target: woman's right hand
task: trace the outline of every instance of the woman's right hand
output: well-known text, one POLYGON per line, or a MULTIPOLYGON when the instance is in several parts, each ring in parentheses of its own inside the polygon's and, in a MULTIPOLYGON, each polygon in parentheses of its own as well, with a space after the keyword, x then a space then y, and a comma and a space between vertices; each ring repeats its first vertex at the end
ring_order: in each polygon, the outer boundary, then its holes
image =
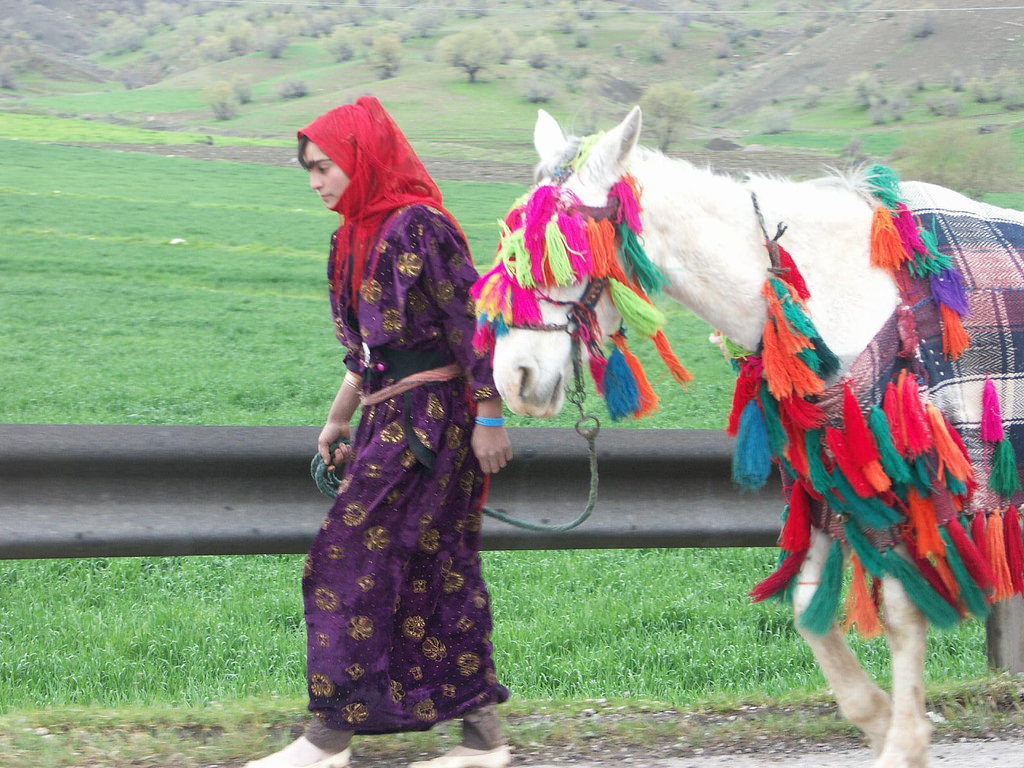
POLYGON ((328 421, 321 431, 318 440, 318 450, 326 465, 332 470, 337 466, 347 461, 351 455, 351 447, 349 443, 351 439, 351 425, 349 421, 340 422, 328 421), (332 457, 330 447, 333 442, 339 444, 332 457))

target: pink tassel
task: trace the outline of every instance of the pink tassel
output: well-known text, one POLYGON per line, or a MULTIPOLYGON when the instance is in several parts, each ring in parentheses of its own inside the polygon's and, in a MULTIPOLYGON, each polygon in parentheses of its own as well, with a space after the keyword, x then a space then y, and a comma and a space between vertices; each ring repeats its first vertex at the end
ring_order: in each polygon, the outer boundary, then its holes
POLYGON ((1001 408, 996 388, 990 377, 986 377, 986 381, 983 392, 983 411, 981 429, 981 438, 987 442, 998 442, 1006 439, 1001 414, 1001 408))
POLYGON ((598 394, 603 395, 605 390, 604 383, 605 375, 607 367, 607 358, 599 358, 589 355, 589 366, 598 394))
POLYGON ((621 180, 613 185, 608 196, 617 198, 619 202, 619 210, 617 216, 617 222, 625 221, 631 230, 638 234, 642 233, 642 225, 640 217, 640 204, 634 188, 625 180, 621 180))
POLYGON ((536 293, 532 290, 521 287, 517 282, 510 280, 511 304, 513 323, 518 326, 543 325, 543 319, 536 293))
POLYGON ((580 280, 593 274, 593 265, 588 241, 586 236, 585 221, 581 215, 577 213, 571 215, 561 211, 558 215, 558 226, 565 238, 566 245, 572 267, 575 275, 580 280))
POLYGON ((927 250, 920 236, 917 221, 912 211, 909 210, 905 204, 900 203, 897 208, 897 212, 894 218, 896 228, 900 235, 908 254, 923 253, 927 250))
POLYGON ((546 229, 552 218, 556 214, 559 197, 559 188, 547 184, 538 188, 526 203, 524 241, 527 250, 530 254, 532 271, 535 282, 540 286, 548 283, 544 270, 546 229))
POLYGON ((493 350, 495 343, 495 333, 493 327, 488 324, 478 323, 475 330, 472 342, 475 349, 483 351, 489 351, 493 350))

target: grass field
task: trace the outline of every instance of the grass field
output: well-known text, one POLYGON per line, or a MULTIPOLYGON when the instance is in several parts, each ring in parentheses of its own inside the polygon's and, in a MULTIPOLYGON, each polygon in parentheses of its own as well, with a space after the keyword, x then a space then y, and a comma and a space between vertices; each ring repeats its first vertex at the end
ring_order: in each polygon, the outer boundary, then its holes
MULTIPOLYGON (((322 266, 333 217, 323 211, 297 170, 1 140, 0 159, 3 168, 0 324, 6 329, 0 344, 0 422, 35 423, 319 424, 337 384, 340 359, 327 317, 322 266)), ((181 706, 198 712, 229 702, 263 708, 276 699, 289 712, 302 708, 304 645, 298 582, 300 557, 207 558, 0 562, 0 713, 13 718, 38 709, 181 706)), ((607 697, 662 701, 675 705, 799 696, 822 689, 823 681, 783 607, 749 604, 744 593, 774 566, 774 550, 747 549, 487 553, 484 566, 494 595, 498 671, 520 702, 607 697)), ((683 310, 667 307, 678 351, 699 378, 687 395, 660 378, 663 411, 646 426, 720 428, 728 408, 732 377, 717 351, 705 341, 708 328, 683 310)), ((449 205, 463 221, 480 262, 489 262, 495 236, 493 224, 520 190, 508 184, 444 183, 449 205)), ((932 635, 927 678, 934 684, 987 679, 982 626, 970 623, 956 632, 932 635)), ((884 642, 856 643, 872 674, 888 677, 884 642)), ((637 345, 650 370, 659 370, 651 351, 637 345)))

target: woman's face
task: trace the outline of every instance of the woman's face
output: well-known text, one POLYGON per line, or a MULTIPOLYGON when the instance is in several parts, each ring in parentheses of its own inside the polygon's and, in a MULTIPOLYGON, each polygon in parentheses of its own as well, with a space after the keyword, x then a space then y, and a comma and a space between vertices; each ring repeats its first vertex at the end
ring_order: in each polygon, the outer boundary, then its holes
POLYGON ((350 180, 346 173, 314 143, 310 141, 306 145, 302 155, 309 170, 311 188, 318 193, 328 209, 334 209, 349 185, 350 180))

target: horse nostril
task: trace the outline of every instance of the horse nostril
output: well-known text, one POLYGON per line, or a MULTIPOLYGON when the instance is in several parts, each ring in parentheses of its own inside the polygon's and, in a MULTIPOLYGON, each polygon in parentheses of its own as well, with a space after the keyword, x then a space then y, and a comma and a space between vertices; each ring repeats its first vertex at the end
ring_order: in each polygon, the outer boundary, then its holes
POLYGON ((518 369, 520 375, 519 388, 519 394, 521 398, 525 397, 528 390, 532 388, 533 384, 533 372, 531 368, 524 366, 520 366, 518 369))

